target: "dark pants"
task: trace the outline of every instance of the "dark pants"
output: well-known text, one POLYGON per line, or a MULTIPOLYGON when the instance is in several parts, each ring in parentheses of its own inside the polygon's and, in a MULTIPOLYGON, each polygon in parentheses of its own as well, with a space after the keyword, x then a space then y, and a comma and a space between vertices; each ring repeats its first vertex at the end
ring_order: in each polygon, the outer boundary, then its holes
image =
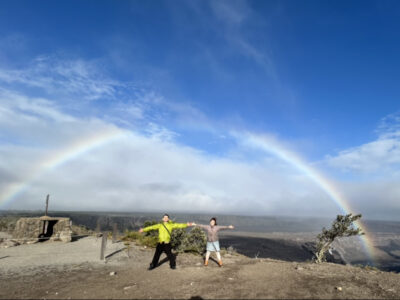
POLYGON ((175 256, 171 253, 172 248, 170 243, 158 243, 156 249, 151 265, 153 268, 156 267, 157 267, 160 256, 163 253, 161 252, 165 252, 170 262, 170 266, 174 268, 176 264, 175 260, 175 256))

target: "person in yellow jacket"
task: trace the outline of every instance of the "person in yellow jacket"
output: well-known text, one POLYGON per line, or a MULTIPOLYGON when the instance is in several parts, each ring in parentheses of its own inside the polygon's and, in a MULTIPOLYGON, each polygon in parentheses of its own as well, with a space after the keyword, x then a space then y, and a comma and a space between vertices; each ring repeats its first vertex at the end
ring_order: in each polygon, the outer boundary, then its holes
POLYGON ((178 228, 185 228, 189 226, 193 226, 193 223, 172 223, 169 219, 169 214, 164 214, 163 218, 161 223, 139 229, 139 233, 146 232, 153 230, 158 230, 159 234, 159 241, 157 244, 156 250, 152 261, 148 269, 151 270, 157 267, 159 259, 162 253, 165 252, 170 262, 170 269, 176 269, 175 256, 171 253, 172 248, 170 243, 171 235, 172 230, 178 228))

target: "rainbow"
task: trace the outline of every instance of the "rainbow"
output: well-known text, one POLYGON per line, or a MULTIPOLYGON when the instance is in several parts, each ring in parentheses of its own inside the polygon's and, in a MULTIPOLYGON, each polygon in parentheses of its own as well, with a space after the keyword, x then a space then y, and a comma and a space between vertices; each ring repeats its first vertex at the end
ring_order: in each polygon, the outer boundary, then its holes
MULTIPOLYGON (((44 174, 79 156, 99 147, 112 142, 124 136, 126 136, 127 132, 117 128, 112 128, 88 137, 82 138, 74 143, 49 157, 37 164, 29 177, 20 182, 11 185, 0 194, 0 208, 5 206, 25 191, 38 179, 44 174)), ((336 203, 343 213, 351 213, 352 209, 343 196, 333 184, 315 169, 294 153, 285 148, 272 137, 264 135, 263 136, 245 132, 231 132, 231 135, 241 144, 245 146, 260 149, 272 154, 298 169, 313 181, 336 203)), ((355 224, 362 229, 365 235, 361 236, 361 240, 365 251, 371 262, 373 262, 374 252, 374 248, 372 242, 369 237, 367 227, 359 221, 355 224)))
POLYGON ((0 208, 5 207, 16 198, 24 192, 37 180, 44 174, 79 156, 80 156, 94 149, 114 141, 126 135, 125 131, 115 128, 110 128, 92 135, 81 138, 68 146, 54 153, 50 156, 35 165, 34 169, 30 172, 29 176, 22 181, 9 185, 0 195, 0 208))
MULTIPOLYGON (((343 195, 341 195, 338 189, 326 178, 297 155, 284 147, 279 143, 273 137, 264 135, 263 136, 245 132, 244 133, 232 132, 231 134, 242 144, 245 146, 262 150, 272 154, 293 166, 307 176, 319 186, 337 205, 344 214, 352 213, 353 211, 343 195)), ((360 236, 364 249, 371 263, 374 261, 374 249, 372 241, 369 236, 367 227, 359 220, 355 222, 357 227, 361 228, 365 235, 360 236)))

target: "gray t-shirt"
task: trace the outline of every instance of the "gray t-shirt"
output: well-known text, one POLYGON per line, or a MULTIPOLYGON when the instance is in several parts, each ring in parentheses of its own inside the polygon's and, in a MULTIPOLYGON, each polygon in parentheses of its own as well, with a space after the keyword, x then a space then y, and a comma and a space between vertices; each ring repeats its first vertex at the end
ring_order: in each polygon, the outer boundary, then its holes
POLYGON ((218 231, 220 230, 227 229, 230 227, 228 226, 219 226, 217 225, 213 226, 209 225, 205 225, 197 224, 196 226, 206 230, 207 232, 207 241, 210 242, 214 242, 219 240, 218 235, 218 231))

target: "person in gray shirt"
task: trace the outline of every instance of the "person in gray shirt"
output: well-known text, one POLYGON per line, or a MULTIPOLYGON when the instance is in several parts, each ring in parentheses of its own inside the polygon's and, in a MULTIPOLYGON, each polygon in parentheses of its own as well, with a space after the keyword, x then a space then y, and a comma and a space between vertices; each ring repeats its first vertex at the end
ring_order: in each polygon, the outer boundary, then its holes
POLYGON ((228 229, 234 229, 234 225, 224 226, 219 226, 218 227, 217 222, 215 217, 214 217, 210 219, 210 225, 192 224, 199 227, 203 229, 207 232, 207 249, 206 256, 204 264, 206 267, 208 264, 208 262, 211 252, 216 252, 217 257, 218 261, 218 264, 221 268, 222 264, 222 261, 220 253, 220 247, 219 243, 218 232, 219 230, 228 229))

